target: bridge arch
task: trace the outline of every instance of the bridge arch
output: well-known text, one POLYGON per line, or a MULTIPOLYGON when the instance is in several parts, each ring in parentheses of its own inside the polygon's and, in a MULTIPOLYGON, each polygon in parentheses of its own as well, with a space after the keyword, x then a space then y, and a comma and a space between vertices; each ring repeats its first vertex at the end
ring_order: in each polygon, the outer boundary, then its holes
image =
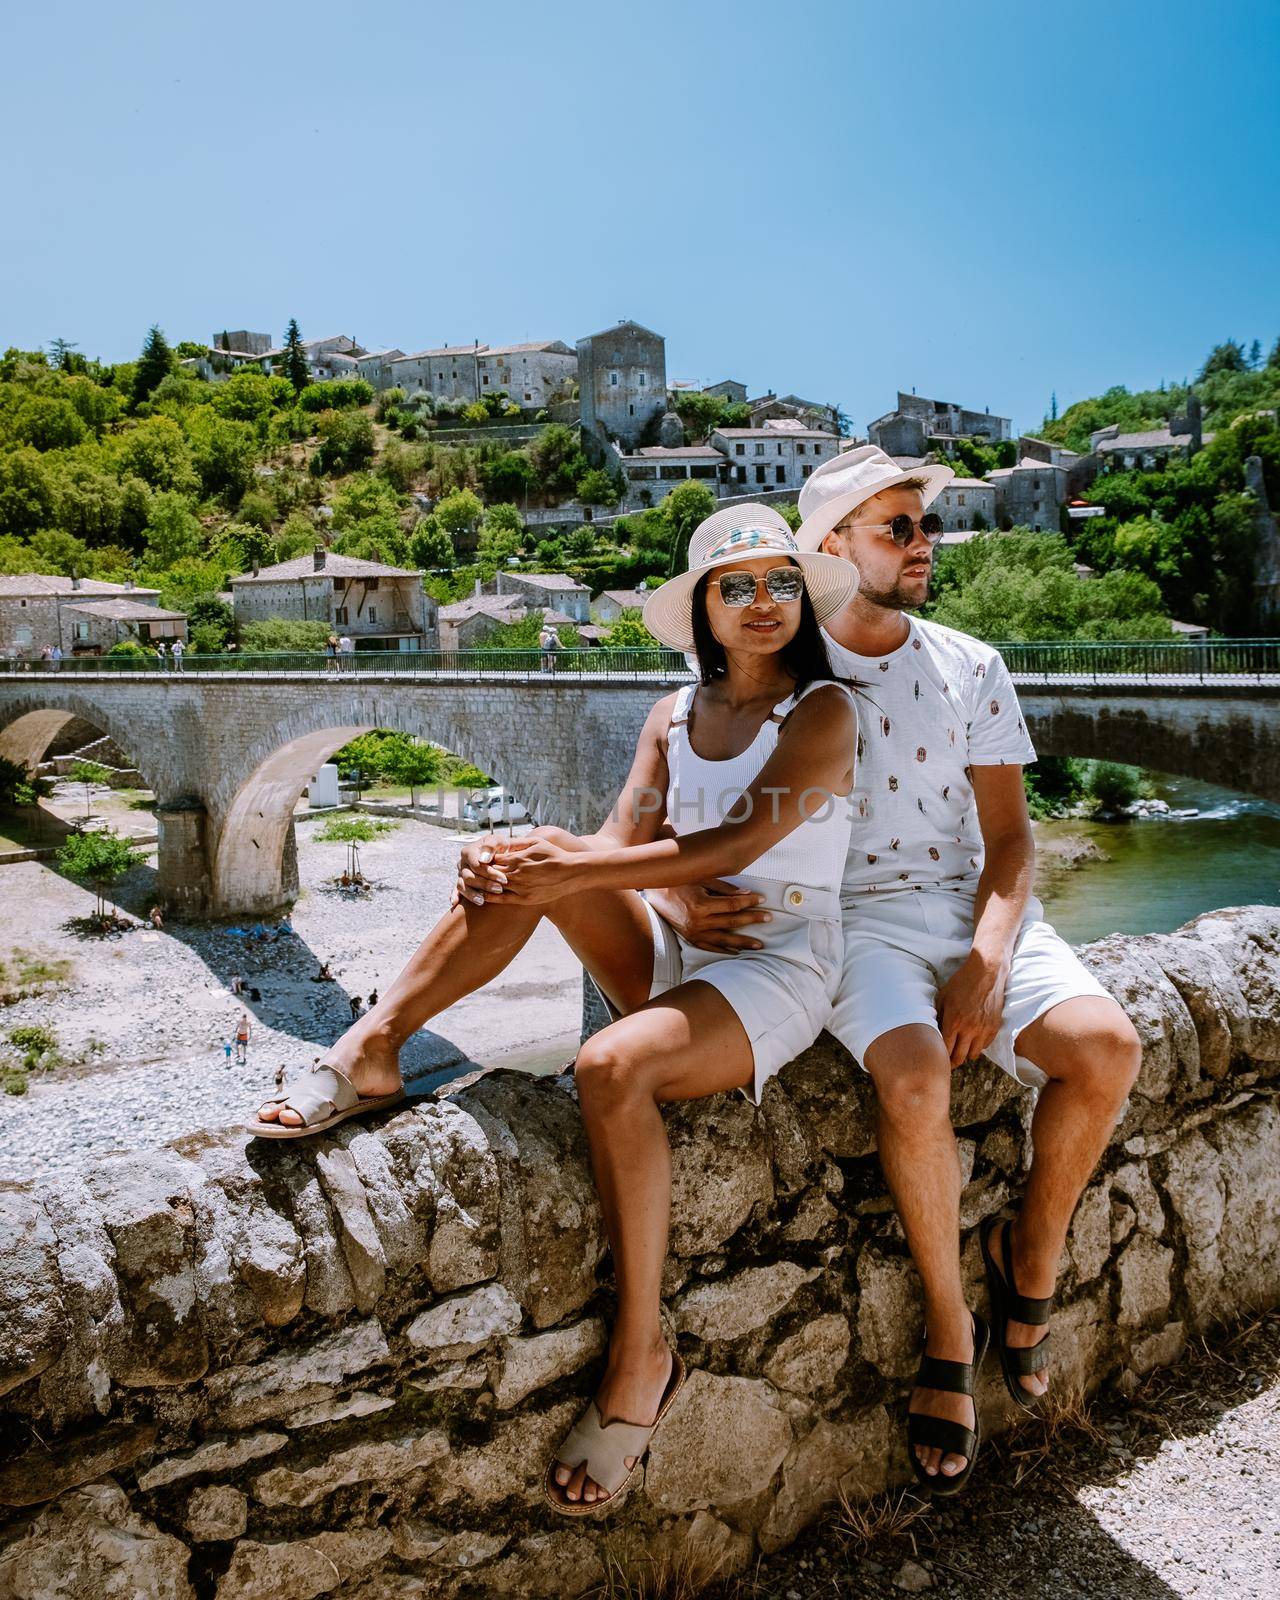
POLYGON ((505 774, 502 755, 476 749, 462 726, 410 697, 373 696, 356 693, 347 707, 335 706, 332 696, 322 705, 297 707, 249 755, 251 769, 230 797, 219 826, 212 856, 212 899, 216 910, 246 914, 271 915, 289 906, 298 889, 293 833, 294 809, 313 775, 336 751, 359 735, 382 727, 439 743, 493 776, 497 783, 521 787, 517 773, 505 774), (345 711, 349 720, 334 721, 334 713, 345 711))
POLYGON ((136 728, 88 694, 58 692, 56 704, 45 701, 38 691, 16 700, 6 699, 0 706, 0 755, 34 771, 63 730, 76 721, 87 723, 109 738, 123 751, 128 752, 148 787, 159 794, 164 762, 161 753, 137 738, 136 728))

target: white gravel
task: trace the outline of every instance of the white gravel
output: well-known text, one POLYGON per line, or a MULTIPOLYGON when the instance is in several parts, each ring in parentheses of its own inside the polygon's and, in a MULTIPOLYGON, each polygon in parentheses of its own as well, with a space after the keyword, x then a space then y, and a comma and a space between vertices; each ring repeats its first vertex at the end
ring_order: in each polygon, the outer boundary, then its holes
MULTIPOLYGON (((0 1010, 0 1036, 23 1023, 53 1026, 65 1056, 85 1055, 95 1039, 103 1046, 83 1067, 33 1074, 26 1096, 0 1095, 0 1179, 25 1180, 44 1172, 72 1169, 110 1149, 151 1147, 194 1129, 242 1121, 272 1088, 279 1064, 292 1076, 338 1036, 350 1021, 349 996, 384 990, 448 903, 460 844, 447 830, 411 821, 360 849, 363 873, 377 885, 368 895, 345 893, 333 885, 346 860, 345 844, 313 842, 319 820, 299 821, 299 862, 303 893, 291 917, 295 936, 266 944, 240 938, 223 926, 172 924, 164 934, 143 927, 106 939, 79 937, 64 925, 93 909, 93 895, 39 862, 0 867, 0 953, 14 946, 74 959, 71 985, 0 1010), (263 994, 260 1003, 245 1002, 255 1020, 247 1066, 225 1061, 222 1044, 233 1036, 240 1005, 226 985, 236 971, 263 994), (335 983, 312 983, 320 958, 331 960, 335 983)), ((402 1058, 408 1081, 427 1085, 477 1064, 502 1063, 547 1071, 573 1055, 582 1011, 580 967, 555 929, 544 923, 507 973, 488 988, 454 1006, 412 1039, 402 1058)), ((147 864, 122 879, 115 899, 127 911, 140 916, 154 891, 154 850, 147 864)))

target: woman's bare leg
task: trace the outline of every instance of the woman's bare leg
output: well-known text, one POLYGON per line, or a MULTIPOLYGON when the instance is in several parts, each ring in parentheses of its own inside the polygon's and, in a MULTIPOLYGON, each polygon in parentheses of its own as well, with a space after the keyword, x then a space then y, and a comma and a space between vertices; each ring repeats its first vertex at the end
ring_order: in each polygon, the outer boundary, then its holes
MULTIPOLYGON (((637 891, 597 890, 571 895, 537 908, 498 899, 480 906, 464 901, 445 913, 376 1004, 344 1032, 322 1059, 348 1077, 361 1095, 391 1094, 401 1085, 398 1052, 416 1029, 505 970, 531 937, 544 913, 557 927, 588 970, 621 1010, 631 1010, 647 999, 652 983, 653 947, 648 914, 637 891)), ((259 1120, 297 1127, 302 1120, 295 1112, 266 1104, 258 1112, 259 1120)), ((536 830, 567 849, 586 848, 575 836, 557 828, 536 830)))
MULTIPOLYGON (((575 1079, 614 1263, 618 1302, 606 1373, 596 1397, 603 1419, 652 1424, 669 1379, 672 1364, 659 1320, 662 1273, 667 1251, 671 1192, 671 1154, 660 1109, 665 1102, 697 1098, 746 1086, 753 1080, 754 1056, 746 1031, 725 997, 709 984, 693 980, 649 1002, 585 1041, 576 1058, 575 1079)), ((555 1476, 567 1500, 589 1502, 605 1497, 581 1467, 558 1467, 555 1476)))

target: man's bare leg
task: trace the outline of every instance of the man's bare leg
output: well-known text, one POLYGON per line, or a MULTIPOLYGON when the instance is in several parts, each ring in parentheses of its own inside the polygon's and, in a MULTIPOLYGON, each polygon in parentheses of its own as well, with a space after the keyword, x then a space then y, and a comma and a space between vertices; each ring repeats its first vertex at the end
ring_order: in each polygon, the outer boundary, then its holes
MULTIPOLYGON (((660 1109, 665 1102, 703 1097, 751 1083, 754 1055, 743 1025, 723 995, 711 985, 695 981, 678 986, 585 1041, 575 1063, 575 1079, 613 1259, 618 1298, 606 1372, 596 1397, 603 1419, 652 1423, 670 1378, 671 1362, 659 1318, 662 1273, 667 1251, 671 1192, 670 1150, 660 1109)), ((567 1501, 591 1503, 605 1495, 580 1467, 559 1466, 554 1477, 567 1501)))
MULTIPOLYGON (((393 1093, 402 1083, 397 1054, 413 1033, 425 1023, 505 970, 530 938, 544 914, 555 923, 583 963, 621 1009, 633 1009, 648 997, 652 976, 652 941, 647 912, 635 891, 600 890, 572 895, 536 908, 498 899, 480 906, 463 900, 444 914, 375 1006, 350 1026, 322 1058, 349 1078, 361 1096, 393 1093)), ((259 1108, 259 1120, 298 1126, 302 1119, 294 1112, 269 1104, 259 1108)), ((569 849, 582 843, 564 830, 543 828, 536 831, 569 849)))
MULTIPOLYGON (((1016 1052, 1041 1068, 1051 1081, 1041 1090, 1032 1123, 1033 1159, 1018 1216, 995 1233, 992 1246, 998 1263, 1004 1227, 1011 1227, 1011 1250, 1017 1291, 1035 1299, 1053 1294, 1072 1216, 1079 1200, 1110 1139, 1141 1065, 1141 1046, 1133 1026, 1115 1000, 1083 997, 1059 1003, 1022 1031, 1016 1042, 1016 1052)), ((1046 1328, 1009 1320, 1006 1342, 1014 1348, 1031 1347, 1046 1336, 1046 1328)), ((1045 1372, 1021 1376, 1019 1381, 1032 1397, 1044 1393, 1049 1385, 1045 1372)))
MULTIPOLYGON (((882 1034, 865 1052, 865 1066, 875 1085, 878 1105, 878 1142, 881 1165, 923 1287, 927 1353, 938 1358, 969 1363, 973 1358, 973 1326, 963 1290, 959 1245, 960 1164, 950 1116, 951 1064, 938 1030, 922 1025, 907 1025, 882 1034)), ((917 1387, 910 1398, 910 1410, 973 1426, 977 1417, 970 1397, 917 1387)), ((916 1453, 928 1473, 953 1476, 964 1469, 964 1456, 918 1445, 916 1453)))

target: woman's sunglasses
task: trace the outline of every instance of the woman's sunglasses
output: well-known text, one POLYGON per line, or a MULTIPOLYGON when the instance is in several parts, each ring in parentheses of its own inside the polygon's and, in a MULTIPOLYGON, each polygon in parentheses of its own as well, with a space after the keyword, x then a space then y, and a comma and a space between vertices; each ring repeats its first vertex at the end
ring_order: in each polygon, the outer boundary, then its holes
POLYGON ((912 543, 917 529, 932 547, 941 540, 944 531, 942 519, 937 513, 928 512, 917 522, 905 513, 895 516, 890 522, 877 524, 860 523, 855 525, 859 530, 863 528, 887 531, 896 545, 904 550, 912 543))
MULTIPOLYGON (((763 574, 763 581, 770 598, 779 604, 798 601, 803 593, 805 585, 803 570, 794 566, 779 566, 763 574)), ((718 579, 721 600, 727 607, 746 608, 755 602, 759 580, 756 574, 743 571, 735 571, 721 574, 718 579)))

